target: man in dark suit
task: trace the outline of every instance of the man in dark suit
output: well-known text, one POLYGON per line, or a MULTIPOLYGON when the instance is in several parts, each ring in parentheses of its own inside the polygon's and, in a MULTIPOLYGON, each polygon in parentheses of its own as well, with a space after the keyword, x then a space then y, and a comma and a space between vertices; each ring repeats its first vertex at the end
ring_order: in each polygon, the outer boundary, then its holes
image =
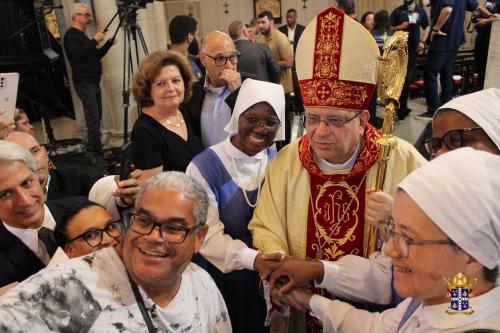
POLYGON ((50 200, 74 196, 83 196, 88 197, 90 190, 96 181, 103 176, 99 172, 79 167, 49 168, 49 163, 47 154, 45 148, 38 143, 36 139, 29 134, 24 132, 12 132, 5 138, 9 141, 19 144, 31 153, 35 160, 40 181, 43 190, 46 194, 46 199, 50 200))
POLYGON ((294 59, 294 64, 292 68, 292 76, 294 95, 294 99, 295 111, 301 113, 304 111, 303 103, 299 85, 295 68, 296 48, 299 40, 305 28, 305 27, 297 23, 297 12, 294 8, 287 10, 286 16, 287 24, 282 26, 278 28, 281 32, 287 36, 289 40, 293 47, 294 59))
POLYGON ((238 52, 231 38, 225 33, 218 31, 214 31, 207 34, 203 40, 199 58, 206 70, 206 75, 194 84, 192 88, 192 96, 183 106, 189 114, 192 126, 201 139, 206 148, 222 141, 228 136, 224 129, 231 117, 231 112, 230 107, 224 102, 233 92, 241 86, 242 76, 237 70, 238 52))
POLYGON ((281 69, 273 57, 269 48, 266 44, 254 43, 250 42, 246 35, 246 29, 244 23, 240 21, 234 21, 229 24, 228 31, 229 35, 233 40, 237 50, 240 54, 238 62, 238 70, 244 72, 254 74, 261 80, 280 84, 280 79, 281 69))
POLYGON ((16 282, 20 282, 46 266, 55 249, 54 243, 46 237, 49 232, 43 225, 45 217, 44 194, 40 185, 35 161, 29 152, 22 147, 14 143, 1 140, 0 145, 0 266, 0 287, 16 282))
POLYGON ((305 28, 304 26, 297 23, 297 12, 294 8, 287 10, 286 16, 287 24, 282 26, 278 28, 281 32, 287 36, 293 46, 294 55, 295 55, 297 44, 305 28))

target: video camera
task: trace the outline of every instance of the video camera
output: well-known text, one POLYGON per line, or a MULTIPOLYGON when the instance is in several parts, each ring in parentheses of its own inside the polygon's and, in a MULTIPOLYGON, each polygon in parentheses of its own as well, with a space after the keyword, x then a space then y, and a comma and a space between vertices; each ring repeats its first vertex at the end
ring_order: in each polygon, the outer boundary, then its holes
POLYGON ((117 5, 119 8, 124 7, 129 7, 138 9, 141 8, 146 8, 146 6, 148 3, 152 3, 155 1, 153 0, 117 0, 117 5))

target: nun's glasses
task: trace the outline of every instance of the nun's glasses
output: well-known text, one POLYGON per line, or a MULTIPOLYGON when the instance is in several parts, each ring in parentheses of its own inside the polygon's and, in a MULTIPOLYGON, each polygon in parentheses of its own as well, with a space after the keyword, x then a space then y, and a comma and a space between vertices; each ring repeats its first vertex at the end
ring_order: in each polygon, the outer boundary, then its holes
POLYGON ((450 150, 454 150, 466 146, 471 140, 464 137, 464 134, 467 133, 478 130, 482 130, 482 127, 473 127, 471 128, 465 128, 452 130, 445 133, 441 138, 433 137, 429 138, 424 141, 425 146, 427 150, 430 154, 433 154, 440 150, 443 144, 450 150))
POLYGON ((398 252, 402 258, 406 258, 409 254, 409 245, 417 245, 440 244, 456 246, 456 245, 451 239, 441 240, 414 240, 398 233, 394 231, 395 228, 393 220, 391 216, 389 219, 385 220, 379 224, 379 230, 381 238, 382 238, 386 244, 392 238, 394 247, 398 252))
POLYGON ((280 120, 274 119, 270 119, 262 120, 258 118, 253 116, 249 116, 241 115, 242 118, 246 120, 246 121, 251 127, 255 128, 261 125, 267 130, 270 131, 274 130, 279 127, 281 124, 280 120))

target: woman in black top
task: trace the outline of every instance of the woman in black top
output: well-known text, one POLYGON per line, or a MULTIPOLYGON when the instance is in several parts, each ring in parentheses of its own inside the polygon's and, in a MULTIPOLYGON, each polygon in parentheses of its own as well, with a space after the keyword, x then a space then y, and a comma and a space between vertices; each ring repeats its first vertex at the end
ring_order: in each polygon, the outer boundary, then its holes
POLYGON ((178 109, 182 102, 190 97, 193 78, 190 67, 184 58, 175 52, 163 51, 157 51, 145 58, 140 65, 138 70, 134 75, 132 90, 136 101, 143 108, 143 112, 135 122, 131 137, 132 143, 132 160, 136 168, 143 169, 142 182, 163 171, 174 170, 184 172, 193 157, 204 149, 200 139, 195 134, 189 123, 188 116, 178 109))

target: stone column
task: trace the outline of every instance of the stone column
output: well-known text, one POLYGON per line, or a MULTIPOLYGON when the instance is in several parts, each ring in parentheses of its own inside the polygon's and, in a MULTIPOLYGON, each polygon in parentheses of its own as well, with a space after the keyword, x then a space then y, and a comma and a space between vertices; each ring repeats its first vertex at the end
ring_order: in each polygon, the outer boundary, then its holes
POLYGON ((493 38, 496 36, 500 36, 500 20, 497 20, 492 23, 492 29, 491 33, 487 64, 486 71, 485 82, 484 87, 485 89, 494 87, 500 89, 500 76, 498 75, 500 72, 500 42, 499 38, 493 38))

